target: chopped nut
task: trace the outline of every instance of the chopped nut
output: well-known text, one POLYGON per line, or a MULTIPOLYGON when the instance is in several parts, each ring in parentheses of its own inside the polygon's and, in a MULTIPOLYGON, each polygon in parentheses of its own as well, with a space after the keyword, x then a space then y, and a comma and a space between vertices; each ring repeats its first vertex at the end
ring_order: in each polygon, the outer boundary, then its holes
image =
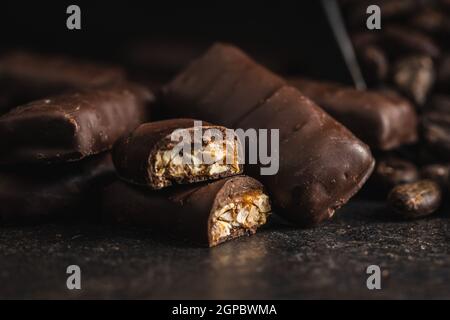
MULTIPOLYGON (((238 153, 239 147, 237 138, 231 141, 226 139, 222 140, 204 140, 202 148, 192 148, 190 154, 180 154, 171 143, 166 149, 161 149, 157 151, 153 159, 149 159, 150 164, 149 173, 149 177, 156 176, 156 185, 159 187, 164 187, 171 184, 171 180, 180 180, 199 177, 208 177, 225 173, 236 174, 241 171, 238 161, 238 153), (232 163, 227 163, 230 159, 232 163)), ((164 139, 171 139, 169 136, 164 139)))
POLYGON ((253 192, 230 199, 231 202, 216 210, 213 214, 211 233, 213 242, 218 243, 225 239, 229 236, 237 233, 241 231, 254 233, 259 226, 264 225, 271 210, 271 208, 268 196, 261 192, 253 192))

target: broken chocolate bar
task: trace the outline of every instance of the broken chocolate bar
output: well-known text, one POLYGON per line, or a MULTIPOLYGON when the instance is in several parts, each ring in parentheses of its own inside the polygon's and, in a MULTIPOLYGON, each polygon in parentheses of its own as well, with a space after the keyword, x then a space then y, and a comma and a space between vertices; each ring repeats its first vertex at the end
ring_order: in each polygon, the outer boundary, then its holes
POLYGON ((62 95, 40 100, 15 108, 8 113, 0 117, 0 146, 2 150, 0 157, 0 164, 47 162, 56 162, 76 160, 108 150, 119 137, 129 132, 148 119, 148 103, 152 101, 153 97, 151 93, 139 87, 131 86, 119 86, 106 89, 97 89, 62 95))
POLYGON ((328 115, 313 102, 301 94, 295 88, 286 86, 279 90, 240 122, 238 126, 245 129, 254 128, 279 129, 280 138, 279 155, 279 172, 275 175, 267 175, 259 177, 271 194, 275 207, 280 209, 278 214, 293 222, 303 225, 313 225, 333 216, 336 209, 346 203, 360 188, 365 182, 373 170, 374 162, 369 147, 362 142, 343 126, 328 115))
POLYGON ((243 168, 238 159, 239 141, 233 130, 228 130, 224 127, 211 125, 197 120, 200 126, 195 126, 196 121, 191 119, 172 119, 142 124, 129 135, 118 140, 113 149, 113 161, 120 177, 129 182, 146 185, 154 189, 160 189, 175 184, 182 184, 215 179, 241 173, 243 168))
POLYGON ((116 182, 105 189, 103 195, 103 214, 105 218, 117 223, 130 224, 135 224, 148 227, 154 230, 202 245, 211 247, 232 239, 245 235, 254 234, 259 227, 264 224, 271 211, 270 203, 261 183, 254 179, 246 176, 236 176, 218 180, 213 182, 192 185, 180 190, 169 189, 156 192, 143 188, 128 185, 123 182, 116 182))
POLYGON ((92 219, 98 209, 95 200, 98 196, 98 190, 115 179, 115 173, 110 154, 106 153, 92 157, 76 162, 52 166, 34 167, 27 167, 17 166, 0 169, 0 201, 2 205, 0 209, 0 223, 4 224, 17 223, 36 223, 56 219, 62 219, 68 217, 83 218, 89 214, 92 219))
POLYGON ((261 177, 273 197, 274 204, 280 208, 279 214, 295 223, 302 224, 314 224, 332 216, 335 210, 345 203, 350 197, 358 191, 373 169, 374 161, 368 147, 311 101, 299 93, 296 89, 284 86, 277 90, 284 82, 263 67, 259 66, 237 48, 227 45, 216 44, 186 70, 176 77, 162 92, 165 105, 171 112, 179 112, 190 117, 196 117, 220 124, 234 124, 234 128, 280 129, 280 148, 272 152, 279 152, 279 174, 261 177), (223 98, 217 99, 219 91, 223 98), (248 65, 244 69, 237 65, 248 65), (207 96, 216 98, 207 100, 207 96))
POLYGON ((125 78, 125 74, 123 70, 117 67, 108 66, 77 60, 62 56, 47 55, 18 51, 13 51, 0 56, 0 83, 6 83, 15 88, 14 103, 16 105, 43 98, 50 95, 60 94, 64 91, 96 87, 115 84, 122 82, 125 78))
POLYGON ((241 118, 272 94, 284 84, 283 80, 253 61, 244 53, 234 46, 219 43, 214 45, 202 56, 193 62, 168 85, 163 90, 163 100, 168 114, 172 116, 195 118, 226 126, 231 127, 241 118))
POLYGON ((370 91, 362 91, 332 83, 324 82, 320 82, 298 78, 291 78, 290 83, 315 102, 339 121, 346 126, 357 136, 372 147, 383 150, 388 150, 398 147, 403 144, 411 143, 417 141, 417 115, 412 105, 406 100, 391 94, 384 94, 380 92, 370 91))

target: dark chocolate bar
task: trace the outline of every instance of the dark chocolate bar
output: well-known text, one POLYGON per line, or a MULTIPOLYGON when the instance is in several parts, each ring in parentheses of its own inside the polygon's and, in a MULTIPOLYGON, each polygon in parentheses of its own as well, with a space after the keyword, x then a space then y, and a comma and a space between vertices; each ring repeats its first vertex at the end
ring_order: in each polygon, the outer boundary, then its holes
POLYGON ((328 115, 313 102, 292 87, 285 86, 278 91, 239 123, 238 127, 246 129, 251 128, 280 129, 279 164, 279 172, 274 175, 264 175, 259 177, 269 191, 278 213, 290 221, 303 225, 314 225, 333 216, 335 211, 349 200, 361 187, 369 177, 374 167, 374 160, 368 147, 343 126, 328 115))
POLYGON ((113 149, 113 161, 120 177, 129 182, 148 186, 153 189, 160 189, 175 184, 182 184, 215 179, 242 173, 242 166, 239 162, 239 141, 233 130, 228 130, 224 127, 216 126, 198 121, 200 127, 194 127, 196 119, 172 119, 142 124, 129 135, 125 136, 117 141, 113 149), (183 147, 188 148, 189 154, 183 154, 183 147))
POLYGON ((122 82, 125 78, 125 73, 121 68, 72 59, 64 56, 46 55, 20 51, 13 51, 0 56, 0 84, 5 83, 14 88, 14 104, 18 105, 34 100, 40 99, 50 95, 59 94, 67 90, 75 90, 115 84, 122 82))
POLYGON ((148 227, 156 231, 206 246, 212 247, 231 239, 255 233, 258 228, 265 223, 271 209, 268 196, 264 192, 262 184, 252 178, 245 176, 236 176, 218 180, 210 183, 203 183, 189 186, 180 190, 168 189, 156 192, 143 188, 128 185, 123 182, 116 182, 105 189, 103 195, 103 213, 106 219, 123 224, 134 224, 148 227))
POLYGON ((261 176, 273 198, 274 204, 281 208, 278 213, 296 224, 314 224, 332 216, 335 210, 345 203, 350 197, 358 191, 373 169, 374 161, 368 147, 311 101, 299 93, 296 89, 284 86, 273 93, 273 89, 280 86, 284 81, 275 76, 269 71, 253 62, 237 48, 226 45, 216 44, 203 56, 178 76, 163 91, 163 98, 166 107, 174 113, 177 109, 182 114, 207 120, 214 119, 217 124, 235 123, 234 128, 280 129, 279 172, 273 176, 261 176), (206 95, 218 92, 216 88, 229 88, 221 92, 228 93, 229 98, 209 100, 211 103, 204 103, 206 95), (236 71, 237 64, 246 64, 250 67, 236 71), (240 78, 233 87, 228 80, 234 77, 240 78), (248 98, 245 104, 238 104, 239 98, 248 98), (234 107, 229 109, 233 100, 234 107), (212 82, 215 89, 211 91, 212 82))
POLYGON ((411 143, 417 141, 417 115, 412 105, 406 100, 394 95, 371 91, 362 91, 332 83, 324 82, 320 82, 298 78, 291 78, 290 83, 315 102, 339 121, 347 127, 357 136, 372 147, 383 150, 388 150, 398 147, 403 144, 411 143))
POLYGON ((61 219, 69 217, 90 218, 97 214, 99 203, 95 202, 98 197, 98 191, 115 179, 115 173, 110 154, 106 153, 85 159, 77 162, 53 166, 33 167, 27 167, 17 166, 0 169, 0 200, 2 204, 0 208, 0 223, 4 224, 15 223, 34 223, 57 219, 61 219))
POLYGON ((163 99, 167 113, 171 116, 197 118, 229 127, 233 126, 237 121, 267 98, 283 85, 284 81, 279 77, 257 64, 244 53, 234 46, 219 43, 214 45, 202 56, 193 62, 168 85, 163 90, 163 99))
POLYGON ((136 86, 119 86, 106 89, 97 89, 62 95, 40 100, 15 108, 0 118, 0 147, 2 151, 0 158, 0 164, 70 161, 79 159, 108 150, 119 137, 129 132, 148 119, 149 108, 148 103, 152 101, 153 97, 148 91, 136 86))

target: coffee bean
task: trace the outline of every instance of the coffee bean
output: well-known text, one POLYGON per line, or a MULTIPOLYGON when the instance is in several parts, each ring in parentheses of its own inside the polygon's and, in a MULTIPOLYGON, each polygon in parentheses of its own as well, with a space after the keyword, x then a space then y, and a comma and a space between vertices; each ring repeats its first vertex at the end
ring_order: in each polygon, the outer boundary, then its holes
POLYGON ((423 179, 427 179, 432 180, 439 184, 442 188, 443 187, 447 186, 448 182, 449 174, 449 169, 450 169, 448 164, 431 164, 424 166, 421 170, 421 178, 423 179))
POLYGON ((419 55, 417 56, 410 56, 399 60, 394 67, 394 82, 401 91, 408 96, 418 105, 423 105, 425 102, 429 92, 432 87, 435 80, 435 74, 433 60, 428 56, 423 56, 419 55))
POLYGON ((422 131, 423 139, 427 147, 441 157, 441 158, 450 159, 450 111, 435 110, 424 113, 422 117, 422 131))
POLYGON ((419 173, 417 167, 413 163, 406 160, 394 157, 390 157, 379 161, 375 170, 373 179, 378 186, 385 189, 390 190, 391 188, 401 184, 413 182, 419 179, 419 173))
POLYGON ((416 182, 400 185, 391 190, 388 196, 388 202, 393 211, 404 218, 412 219, 429 215, 438 209, 441 203, 441 191, 439 186, 436 182, 429 180, 421 180, 416 182))

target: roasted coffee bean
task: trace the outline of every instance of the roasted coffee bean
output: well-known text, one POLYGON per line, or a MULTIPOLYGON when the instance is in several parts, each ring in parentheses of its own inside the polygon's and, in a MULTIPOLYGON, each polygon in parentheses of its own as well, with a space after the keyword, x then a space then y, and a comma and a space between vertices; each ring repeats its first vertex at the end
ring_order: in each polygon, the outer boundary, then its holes
POLYGON ((442 158, 446 159, 450 159, 450 112, 446 112, 440 110, 434 111, 425 112, 422 118, 422 129, 423 139, 425 142, 427 147, 438 155, 442 158))
POLYGON ((389 71, 389 63, 385 53, 380 47, 374 45, 370 45, 365 47, 356 49, 356 53, 359 61, 360 61, 364 77, 369 84, 377 84, 386 79, 389 71))
POLYGON ((429 111, 450 112, 450 95, 437 94, 433 94, 430 98, 426 108, 429 111))
POLYGON ((441 60, 439 64, 437 75, 437 84, 441 90, 450 94, 450 54, 447 53, 441 60))
POLYGON ((448 16, 444 13, 435 9, 431 8, 427 8, 424 10, 420 11, 410 20, 410 24, 416 28, 428 33, 434 33, 432 34, 441 33, 446 33, 450 32, 450 20, 448 16))
POLYGON ((421 174, 421 178, 426 179, 432 180, 438 183, 441 187, 445 187, 448 183, 449 175, 449 171, 450 169, 449 164, 431 164, 423 167, 420 172, 421 174))
POLYGON ((375 170, 373 178, 378 187, 384 188, 389 190, 394 187, 400 184, 409 183, 413 182, 419 179, 419 173, 417 167, 413 163, 406 160, 394 157, 389 157, 378 162, 375 170))
POLYGON ((418 56, 410 56, 402 59, 397 62, 394 68, 393 80, 396 85, 402 92, 408 96, 418 105, 423 105, 434 82, 435 78, 435 74, 433 60, 428 56, 416 55, 418 56))
POLYGON ((424 33, 412 30, 405 26, 391 25, 383 28, 384 42, 388 48, 392 51, 392 54, 397 56, 407 54, 420 54, 429 56, 433 58, 438 58, 441 54, 441 50, 431 37, 424 33))
POLYGON ((441 203, 441 191, 439 186, 436 182, 429 180, 421 180, 416 182, 400 185, 391 190, 388 196, 388 201, 391 208, 399 215, 404 218, 411 219, 417 218, 429 215, 437 210, 441 203))

